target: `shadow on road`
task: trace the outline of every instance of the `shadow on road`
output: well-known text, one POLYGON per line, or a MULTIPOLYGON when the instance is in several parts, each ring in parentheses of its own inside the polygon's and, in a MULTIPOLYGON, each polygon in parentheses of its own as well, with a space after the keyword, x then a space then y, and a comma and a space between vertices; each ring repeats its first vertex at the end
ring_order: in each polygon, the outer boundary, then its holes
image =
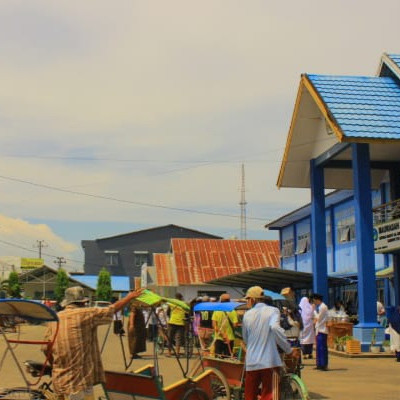
POLYGON ((315 400, 330 399, 330 397, 327 397, 322 395, 318 393, 313 392, 309 392, 309 396, 310 400, 315 400))

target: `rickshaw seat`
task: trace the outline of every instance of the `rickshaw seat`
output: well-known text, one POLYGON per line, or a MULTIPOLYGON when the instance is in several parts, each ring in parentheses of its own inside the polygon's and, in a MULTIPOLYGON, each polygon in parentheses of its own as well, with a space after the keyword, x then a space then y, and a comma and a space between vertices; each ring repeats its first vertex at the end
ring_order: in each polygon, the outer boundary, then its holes
POLYGON ((128 373, 109 371, 105 371, 106 382, 103 386, 108 399, 113 400, 120 400, 135 399, 138 395, 149 399, 166 400, 163 391, 161 381, 157 376, 138 373, 128 373))
POLYGON ((148 364, 136 370, 132 371, 132 373, 137 374, 139 374, 149 376, 153 376, 155 372, 155 370, 154 365, 150 364, 148 364))
POLYGON ((106 382, 103 386, 108 400, 136 400, 144 398, 158 400, 175 400, 183 398, 184 394, 190 389, 191 385, 201 388, 208 394, 211 390, 211 383, 209 377, 211 371, 206 371, 191 380, 185 378, 163 388, 160 379, 156 376, 151 376, 134 373, 128 373, 109 371, 105 371, 106 378, 106 382))

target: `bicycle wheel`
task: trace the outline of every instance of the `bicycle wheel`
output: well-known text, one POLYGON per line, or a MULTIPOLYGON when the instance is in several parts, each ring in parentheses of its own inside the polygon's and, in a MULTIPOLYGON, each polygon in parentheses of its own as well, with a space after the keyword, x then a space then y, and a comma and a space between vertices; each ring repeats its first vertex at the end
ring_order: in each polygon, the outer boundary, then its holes
POLYGON ((199 388, 194 387, 194 388, 189 389, 184 395, 182 399, 183 400, 211 400, 205 391, 199 388))
POLYGON ((211 367, 207 367, 204 371, 211 371, 210 375, 211 381, 212 396, 212 400, 231 400, 231 393, 230 388, 226 379, 224 375, 220 371, 216 369, 211 367))
POLYGON ((12 388, 10 389, 6 389, 0 392, 0 400, 46 400, 47 398, 43 391, 37 390, 30 390, 26 388, 12 388))
POLYGON ((302 380, 298 376, 294 374, 289 374, 291 375, 286 375, 282 378, 280 388, 280 400, 309 400, 308 392, 302 380))

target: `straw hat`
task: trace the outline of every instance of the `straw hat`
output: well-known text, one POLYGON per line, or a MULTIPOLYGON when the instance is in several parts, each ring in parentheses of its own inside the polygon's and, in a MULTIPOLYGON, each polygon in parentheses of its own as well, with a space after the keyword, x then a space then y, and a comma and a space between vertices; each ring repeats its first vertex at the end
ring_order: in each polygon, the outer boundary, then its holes
POLYGON ((247 299, 250 298, 254 298, 256 299, 265 297, 264 294, 264 289, 259 286, 255 286, 251 287, 247 290, 245 298, 247 299))
POLYGON ((66 307, 67 305, 75 303, 85 303, 89 301, 89 298, 84 296, 84 290, 83 288, 79 286, 74 286, 76 287, 71 287, 66 289, 65 293, 65 297, 61 304, 62 307, 66 307))

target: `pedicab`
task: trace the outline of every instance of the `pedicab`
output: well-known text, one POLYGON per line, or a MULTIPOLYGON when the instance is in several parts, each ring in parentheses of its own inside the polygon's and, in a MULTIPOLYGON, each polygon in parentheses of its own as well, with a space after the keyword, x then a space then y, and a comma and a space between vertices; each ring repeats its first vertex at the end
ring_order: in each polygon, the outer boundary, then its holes
POLYGON ((0 388, 0 400, 13 399, 36 399, 34 400, 49 399, 53 395, 48 389, 47 385, 38 386, 44 374, 48 371, 49 361, 49 357, 46 356, 44 362, 40 363, 40 367, 37 371, 36 375, 37 379, 33 382, 29 380, 20 363, 16 355, 16 347, 20 345, 32 345, 47 346, 51 349, 54 343, 58 330, 58 318, 56 312, 45 305, 34 301, 19 299, 0 299, 0 318, 14 318, 24 322, 24 323, 37 325, 48 322, 56 322, 56 329, 53 337, 48 340, 31 340, 21 339, 20 330, 20 325, 16 326, 16 333, 10 334, 4 330, 0 330, 1 336, 5 345, 4 351, 0 361, 0 384, 4 386, 5 378, 1 379, 1 371, 7 355, 10 354, 25 384, 24 386, 7 388, 5 387, 0 388))
MULTIPOLYGON (((243 343, 238 343, 231 351, 231 355, 228 357, 215 356, 212 349, 215 339, 208 347, 202 346, 202 355, 192 369, 191 373, 194 377, 203 371, 213 370, 217 372, 224 377, 228 385, 226 395, 228 399, 239 400, 244 399, 244 386, 245 370, 244 365, 245 351, 245 347, 243 343)), ((299 375, 300 361, 288 355, 282 354, 283 366, 281 370, 280 389, 280 400, 309 400, 307 388, 299 375)), ((220 311, 227 313, 234 310, 244 313, 247 309, 246 303, 240 302, 227 302, 223 303, 207 302, 197 304, 194 308, 194 312, 211 311, 220 311)), ((287 300, 278 296, 275 300, 282 302, 287 300)), ((225 316, 227 321, 228 315, 225 316)))
MULTIPOLYGON (((104 391, 108 400, 139 400, 146 399, 169 400, 230 400, 229 387, 224 377, 220 372, 209 369, 205 370, 193 375, 189 375, 189 361, 190 355, 188 351, 186 353, 186 366, 183 365, 182 360, 176 352, 174 344, 169 342, 168 346, 173 354, 182 373, 182 379, 169 385, 165 386, 160 372, 158 355, 156 345, 153 346, 153 364, 141 368, 130 372, 105 371, 106 379, 104 386, 104 391)), ((155 309, 164 301, 170 304, 176 305, 189 313, 190 310, 187 304, 179 300, 162 297, 146 289, 134 302, 150 308, 149 319, 153 314, 160 323, 160 321, 155 309)), ((191 318, 186 318, 186 332, 191 333, 191 318)), ((131 365, 126 363, 126 370, 131 365)))

